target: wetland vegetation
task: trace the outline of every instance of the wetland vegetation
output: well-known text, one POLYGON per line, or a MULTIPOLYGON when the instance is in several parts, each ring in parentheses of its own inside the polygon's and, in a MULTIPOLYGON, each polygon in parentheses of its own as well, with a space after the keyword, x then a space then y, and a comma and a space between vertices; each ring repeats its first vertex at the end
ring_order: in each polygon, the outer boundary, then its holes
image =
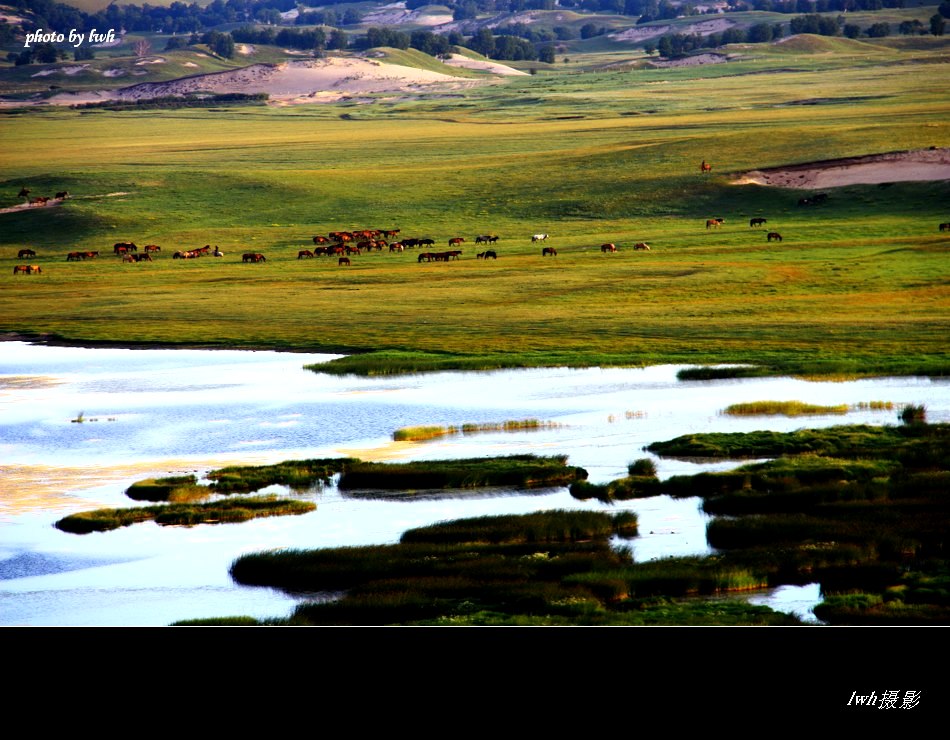
MULTIPOLYGON (((272 586, 294 592, 325 592, 331 599, 300 605, 290 617, 274 624, 660 624, 659 613, 679 624, 795 624, 799 620, 735 602, 709 602, 709 598, 785 584, 820 583, 825 601, 814 612, 828 624, 946 624, 950 618, 946 532, 950 531, 950 509, 946 495, 950 481, 950 424, 884 428, 882 439, 848 448, 802 449, 800 432, 781 435, 791 440, 775 460, 744 466, 732 471, 657 479, 650 459, 630 463, 629 478, 602 487, 618 500, 641 479, 650 489, 641 495, 701 496, 704 509, 713 516, 706 533, 717 554, 706 558, 671 558, 636 564, 626 548, 610 546, 608 537, 635 537, 637 524, 633 514, 550 511, 523 516, 498 516, 446 522, 407 531, 396 545, 310 550, 277 551, 243 556, 232 565, 232 575, 240 584, 272 586)), ((824 437, 855 437, 855 429, 830 428, 824 437)), ((694 449, 709 453, 700 435, 693 435, 694 449)), ((755 435, 747 446, 765 450, 755 435)))

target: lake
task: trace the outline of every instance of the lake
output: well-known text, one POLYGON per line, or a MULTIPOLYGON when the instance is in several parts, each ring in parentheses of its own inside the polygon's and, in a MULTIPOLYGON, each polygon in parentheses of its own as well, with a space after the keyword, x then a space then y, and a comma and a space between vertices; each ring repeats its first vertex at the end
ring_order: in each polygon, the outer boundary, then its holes
MULTIPOLYGON (((282 547, 329 547, 396 542, 404 530, 443 520, 482 515, 527 513, 543 509, 630 510, 638 513, 640 536, 628 542, 636 560, 709 553, 699 499, 650 498, 607 506, 597 501, 577 501, 563 488, 534 491, 454 492, 439 496, 374 498, 342 493, 333 485, 297 494, 318 504, 314 513, 231 524, 165 528, 151 523, 81 536, 59 532, 52 524, 64 515, 93 508, 136 505, 123 494, 130 483, 147 477, 207 471, 230 464, 266 464, 288 459, 343 456, 396 461, 529 453, 565 454, 597 483, 624 476, 628 462, 647 456, 654 460, 660 477, 732 468, 737 462, 698 463, 658 458, 642 451, 645 445, 689 432, 787 430, 849 423, 894 424, 900 404, 924 404, 930 421, 950 421, 950 381, 908 377, 839 382, 811 382, 788 377, 680 382, 672 365, 641 368, 540 369, 442 373, 378 378, 320 375, 302 367, 337 355, 215 350, 97 349, 0 342, 0 626, 161 626, 176 620, 243 614, 261 618, 287 616, 297 601, 276 590, 235 586, 227 569, 239 554, 282 547), (760 400, 796 400, 817 404, 893 402, 896 409, 810 417, 730 417, 720 413, 728 404, 760 400), (558 425, 534 431, 478 433, 419 443, 392 442, 392 432, 404 426, 491 423, 530 417, 558 425)), ((752 596, 749 600, 806 616, 821 594, 812 586, 780 588, 752 596)))

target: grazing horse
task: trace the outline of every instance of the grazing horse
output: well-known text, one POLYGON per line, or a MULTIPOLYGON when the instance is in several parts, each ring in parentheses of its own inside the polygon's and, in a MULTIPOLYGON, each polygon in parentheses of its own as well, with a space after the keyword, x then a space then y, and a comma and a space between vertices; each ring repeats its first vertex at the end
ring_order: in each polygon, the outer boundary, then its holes
POLYGON ((264 255, 260 253, 244 253, 242 256, 242 261, 255 263, 262 262, 266 262, 266 259, 264 255))
POLYGON ((141 254, 131 255, 133 261, 136 262, 145 262, 145 261, 149 262, 153 261, 153 260, 150 254, 146 252, 141 254))
POLYGON ((298 253, 298 260, 304 258, 314 258, 314 253, 309 250, 300 250, 298 253))
POLYGON ((641 250, 650 251, 650 248, 648 244, 642 242, 634 245, 633 249, 636 250, 641 250))
POLYGON ((39 205, 46 206, 51 199, 51 198, 47 196, 43 196, 41 197, 37 197, 30 200, 29 203, 32 206, 39 205))
POLYGON ((555 248, 549 247, 544 247, 542 250, 542 256, 557 256, 557 252, 555 248))
POLYGON ((349 258, 344 256, 339 258, 338 263, 339 266, 350 266, 351 262, 349 258))
POLYGON ((547 240, 549 236, 548 234, 534 234, 531 238, 532 243, 536 242, 541 241, 547 240))
POLYGON ((771 241, 775 240, 781 242, 783 237, 777 232, 769 232, 767 235, 767 241, 771 242, 771 241))
POLYGON ((212 253, 214 257, 222 257, 225 255, 224 254, 216 245, 213 253, 212 253))
POLYGON ((463 243, 465 239, 461 237, 456 237, 448 239, 448 246, 456 246, 463 243))
POLYGON ((38 274, 42 273, 40 266, 36 265, 28 265, 28 274, 38 274))
POLYGON ((435 257, 434 253, 427 252, 423 252, 418 255, 417 263, 427 262, 431 262, 435 257))
POLYGON ((120 254, 126 252, 137 252, 137 246, 132 242, 122 242, 114 244, 114 250, 115 254, 120 254))
POLYGON ((400 242, 394 242, 389 245, 389 250, 391 253, 396 252, 404 252, 404 245, 400 242))
POLYGON ((69 197, 69 195, 68 191, 60 191, 55 194, 55 198, 59 200, 63 200, 69 197))
POLYGON ((83 259, 96 259, 99 255, 99 251, 86 251, 81 253, 83 259))
POLYGON ((21 249, 18 253, 18 258, 32 257, 36 257, 36 252, 31 249, 21 249))
POLYGON ((943 223, 939 225, 939 230, 942 231, 950 231, 950 222, 946 223, 943 223))
POLYGON ((617 252, 617 248, 615 244, 611 243, 605 243, 600 246, 602 253, 606 253, 609 252, 613 253, 617 252))
POLYGON ((701 163, 700 167, 701 173, 707 173, 711 171, 712 167, 710 164, 708 164, 704 159, 701 163))
POLYGON ((30 270, 28 265, 15 265, 13 269, 13 275, 22 274, 29 274, 30 270))
POLYGON ((314 235, 313 238, 313 244, 325 244, 329 243, 329 239, 327 237, 320 235, 314 235))
POLYGON ((484 258, 485 260, 490 259, 497 259, 497 255, 495 251, 493 250, 488 250, 484 252, 484 258))
POLYGON ((750 227, 754 227, 762 225, 767 223, 767 218, 756 217, 755 218, 751 218, 749 223, 750 227))
POLYGON ((75 251, 73 252, 69 252, 67 256, 67 261, 76 261, 84 259, 82 252, 75 251))
POLYGON ((706 220, 706 228, 708 229, 711 227, 719 227, 724 223, 724 219, 720 218, 714 218, 706 220))
POLYGON ((151 244, 145 246, 144 249, 145 253, 157 252, 161 251, 161 247, 157 245, 151 244))

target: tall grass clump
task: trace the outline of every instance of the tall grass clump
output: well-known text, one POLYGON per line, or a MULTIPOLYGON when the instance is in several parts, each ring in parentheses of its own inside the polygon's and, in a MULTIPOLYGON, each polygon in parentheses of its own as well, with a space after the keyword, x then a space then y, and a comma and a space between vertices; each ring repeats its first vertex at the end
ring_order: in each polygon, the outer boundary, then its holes
POLYGON ((514 432, 556 428, 561 426, 555 422, 543 422, 537 419, 525 419, 523 420, 511 420, 495 423, 465 423, 460 426, 427 426, 405 427, 395 431, 393 435, 394 441, 423 441, 436 438, 461 434, 466 435, 484 432, 514 432))
POLYGON ((134 483, 126 489, 125 493, 129 498, 139 501, 168 501, 175 497, 181 499, 197 495, 207 495, 209 492, 207 488, 197 486, 197 479, 195 475, 190 475, 145 479, 134 483), (201 487, 204 492, 194 490, 201 487))
POLYGON ((926 420, 926 409, 924 405, 918 405, 908 404, 903 407, 900 412, 898 417, 903 424, 923 424, 926 420))
POLYGON ((231 466, 210 472, 206 476, 212 481, 210 488, 216 493, 228 494, 254 492, 271 485, 283 485, 299 492, 308 490, 314 486, 329 484, 333 475, 342 471, 345 465, 360 462, 353 458, 325 458, 321 459, 296 460, 286 461, 272 465, 256 466, 231 466))
POLYGON ((826 406, 810 404, 797 401, 757 401, 729 405, 723 410, 723 414, 735 416, 762 416, 779 415, 791 417, 806 415, 837 414, 844 414, 848 412, 849 408, 847 404, 840 404, 832 406, 826 406))

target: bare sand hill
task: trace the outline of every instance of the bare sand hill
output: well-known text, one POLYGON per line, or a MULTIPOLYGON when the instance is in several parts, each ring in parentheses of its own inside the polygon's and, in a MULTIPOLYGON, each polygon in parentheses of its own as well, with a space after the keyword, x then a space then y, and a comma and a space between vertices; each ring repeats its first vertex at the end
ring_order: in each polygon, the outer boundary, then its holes
POLYGON ((405 93, 462 89, 482 83, 476 79, 455 77, 450 73, 442 73, 360 58, 326 58, 328 59, 291 61, 276 65, 256 64, 235 70, 191 76, 159 83, 144 83, 114 90, 82 93, 65 93, 51 97, 47 103, 65 105, 113 100, 134 101, 193 93, 223 94, 228 93, 267 93, 276 104, 287 104, 313 102, 332 102, 346 96, 387 92, 405 93))
POLYGON ((860 184, 877 184, 895 182, 950 180, 950 148, 935 148, 901 151, 799 164, 747 172, 735 179, 734 184, 754 184, 797 189, 825 189, 860 184))
POLYGON ((459 54, 451 54, 448 59, 443 60, 446 65, 490 72, 494 74, 507 76, 516 75, 528 75, 528 73, 513 68, 504 64, 488 61, 482 61, 469 58, 459 54))

